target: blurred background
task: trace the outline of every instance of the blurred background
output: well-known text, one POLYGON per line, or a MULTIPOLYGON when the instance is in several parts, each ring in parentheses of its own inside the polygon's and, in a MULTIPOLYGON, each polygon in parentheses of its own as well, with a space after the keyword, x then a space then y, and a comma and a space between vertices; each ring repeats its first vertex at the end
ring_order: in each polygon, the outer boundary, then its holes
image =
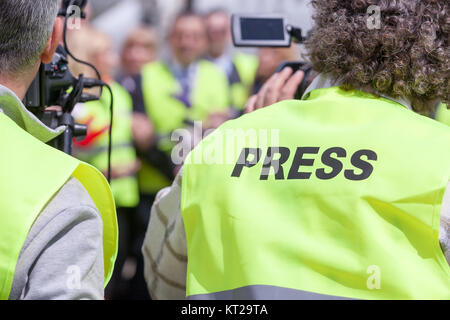
POLYGON ((224 9, 231 13, 284 13, 288 18, 290 23, 294 24, 306 32, 312 27, 312 10, 308 0, 192 0, 91 0, 93 24, 101 30, 113 37, 114 44, 115 48, 120 48, 124 41, 126 36, 130 30, 141 22, 152 24, 157 28, 159 35, 163 37, 167 32, 171 24, 178 13, 184 10, 191 10, 201 13, 205 13, 211 10, 219 8, 224 9))
MULTIPOLYGON (((182 165, 174 160, 173 151, 176 144, 181 142, 187 152, 175 155, 182 160, 209 129, 213 130, 226 121, 242 116, 248 98, 256 93, 283 61, 306 61, 301 45, 284 48, 237 49, 232 45, 230 14, 252 14, 279 13, 287 16, 289 23, 302 29, 305 36, 312 27, 312 9, 307 0, 91 0, 87 9, 87 20, 67 34, 69 47, 75 56, 92 64, 97 68, 103 81, 111 86, 114 97, 113 108, 114 112, 111 184, 117 207, 119 227, 119 253, 113 277, 106 291, 106 298, 111 300, 150 299, 151 288, 147 288, 143 273, 142 245, 150 218, 150 209, 159 191, 172 184, 182 165), (191 138, 173 142, 172 135, 179 128, 191 133, 191 138), (200 120, 204 131, 200 137, 194 136, 193 123, 200 120)), ((101 96, 100 100, 77 105, 74 114, 77 122, 88 125, 87 139, 75 143, 74 156, 96 167, 106 175, 108 164, 108 139, 111 99, 108 90, 94 91, 90 94, 101 96)), ((97 77, 93 70, 70 60, 72 74, 97 77)), ((450 115, 442 105, 438 112, 450 122, 450 115)), ((172 252, 175 259, 186 260, 184 253, 172 252)))
MULTIPOLYGON (((282 62, 301 59, 301 49, 296 45, 290 48, 268 48, 237 50, 231 43, 230 14, 282 13, 287 16, 290 23, 303 29, 304 35, 311 29, 312 13, 307 1, 297 0, 91 0, 87 9, 87 18, 80 27, 68 31, 68 46, 76 57, 92 64, 97 68, 103 81, 110 85, 114 98, 114 118, 112 134, 111 185, 117 208, 119 227, 119 253, 113 277, 106 291, 106 298, 112 300, 139 300, 150 299, 150 294, 143 276, 143 260, 141 249, 150 217, 150 210, 158 191, 172 184, 182 164, 173 161, 172 151, 176 143, 171 138, 173 132, 181 128, 193 134, 193 123, 201 120, 204 130, 215 129, 224 122, 242 116, 248 97, 256 93, 282 62)), ((90 90, 90 94, 100 96, 100 100, 77 105, 74 114, 76 121, 88 126, 87 138, 74 144, 74 156, 94 166, 107 175, 111 99, 108 90, 90 90)), ((94 71, 85 65, 70 61, 70 68, 73 74, 96 78, 94 71)), ((180 140, 187 151, 179 157, 183 158, 203 136, 180 140)), ((183 258, 182 252, 173 256, 183 258)))

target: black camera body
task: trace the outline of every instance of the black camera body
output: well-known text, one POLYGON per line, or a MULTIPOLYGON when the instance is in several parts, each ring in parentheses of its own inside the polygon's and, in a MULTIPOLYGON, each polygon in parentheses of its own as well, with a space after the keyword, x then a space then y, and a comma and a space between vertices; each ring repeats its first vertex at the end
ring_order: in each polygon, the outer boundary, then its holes
POLYGON ((86 136, 87 131, 87 127, 76 124, 70 114, 77 102, 77 98, 74 90, 77 86, 77 80, 72 74, 69 69, 67 55, 63 47, 59 46, 50 64, 41 64, 39 71, 25 96, 24 103, 28 110, 34 114, 49 128, 55 129, 64 125, 68 128, 64 134, 49 143, 53 147, 70 154, 72 144, 71 139, 74 138, 86 136), (45 110, 51 106, 59 106, 62 110, 45 110))
MULTIPOLYGON (((82 74, 77 77, 73 76, 69 69, 69 64, 68 55, 72 56, 66 47, 59 45, 50 64, 41 64, 39 71, 28 90, 23 102, 27 109, 34 114, 47 126, 53 130, 62 126, 66 127, 66 131, 53 141, 48 142, 50 145, 68 154, 72 154, 72 139, 86 136, 87 131, 87 127, 82 125, 76 124, 71 114, 74 108, 77 103, 98 100, 98 97, 83 93, 84 89, 103 85, 100 80, 84 78, 82 74), (48 107, 60 107, 60 110, 47 110, 48 107)), ((67 24, 67 18, 71 16, 74 5, 78 8, 81 15, 79 18, 84 18, 83 10, 87 4, 87 0, 64 0, 58 15, 66 18, 64 34, 64 43, 67 44, 65 39, 67 24)))
POLYGON ((39 71, 32 83, 25 97, 24 101, 25 107, 38 116, 43 112, 46 107, 51 106, 61 106, 65 105, 65 101, 68 94, 68 90, 73 87, 77 80, 72 74, 69 69, 67 55, 62 47, 59 46, 51 63, 46 65, 41 64, 39 71))
MULTIPOLYGON (((267 14, 261 15, 232 15, 232 28, 233 42, 236 47, 290 47, 293 41, 296 43, 302 43, 305 39, 302 34, 302 30, 293 26, 288 24, 286 17, 281 15, 267 14)), ((309 84, 312 73, 312 69, 311 64, 305 62, 295 61, 285 61, 278 67, 276 72, 280 72, 286 67, 292 68, 294 72, 301 70, 306 74, 302 83, 299 87, 296 94, 296 99, 301 99, 309 84)))
POLYGON ((85 19, 85 15, 84 10, 88 2, 88 0, 63 0, 62 3, 60 10, 58 13, 58 16, 65 17, 67 13, 70 8, 70 6, 75 6, 79 8, 80 8, 81 17, 79 17, 85 19))
POLYGON ((304 72, 304 79, 300 85, 297 90, 294 98, 300 101, 302 97, 306 91, 309 85, 312 74, 312 68, 311 64, 305 62, 295 61, 288 61, 281 63, 277 68, 276 73, 280 72, 287 67, 292 68, 293 72, 294 73, 300 70, 304 72))
MULTIPOLYGON (((81 98, 81 94, 75 91, 83 79, 78 79, 73 76, 69 69, 68 62, 68 53, 65 47, 59 45, 50 64, 45 65, 41 64, 39 71, 28 91, 23 102, 30 111, 39 117, 44 111, 46 107, 53 106, 60 106, 65 112, 72 112, 73 108, 78 101, 74 100, 81 98)), ((87 0, 63 0, 57 16, 68 18, 72 13, 68 11, 74 6, 78 7, 81 14, 80 18, 84 18, 84 9, 87 4, 87 0)), ((64 27, 67 28, 67 20, 64 27)), ((67 31, 64 30, 64 37, 67 31)))

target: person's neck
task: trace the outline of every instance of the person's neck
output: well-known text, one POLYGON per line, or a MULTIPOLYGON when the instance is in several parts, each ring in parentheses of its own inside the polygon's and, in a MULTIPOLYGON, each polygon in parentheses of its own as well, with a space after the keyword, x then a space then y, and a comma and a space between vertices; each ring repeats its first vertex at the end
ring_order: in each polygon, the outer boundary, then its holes
POLYGON ((0 74, 0 84, 6 87, 16 94, 17 97, 21 100, 23 100, 37 72, 39 65, 33 69, 33 72, 25 73, 20 74, 15 76, 3 75, 0 74))
POLYGON ((211 57, 213 59, 218 59, 224 56, 225 54, 225 52, 209 52, 209 57, 211 57))
POLYGON ((180 68, 185 70, 189 68, 193 63, 194 62, 181 62, 177 61, 177 66, 180 67, 180 68))
POLYGON ((228 56, 232 55, 232 48, 228 45, 227 45, 223 47, 211 48, 212 49, 208 51, 208 56, 213 59, 217 59, 228 56))
POLYGON ((102 81, 103 81, 109 85, 112 85, 114 82, 114 77, 112 75, 108 75, 104 76, 102 74, 102 81))
POLYGON ((195 62, 185 63, 187 62, 182 62, 178 59, 174 57, 172 57, 169 62, 169 63, 173 69, 178 70, 186 70, 192 66, 195 62))

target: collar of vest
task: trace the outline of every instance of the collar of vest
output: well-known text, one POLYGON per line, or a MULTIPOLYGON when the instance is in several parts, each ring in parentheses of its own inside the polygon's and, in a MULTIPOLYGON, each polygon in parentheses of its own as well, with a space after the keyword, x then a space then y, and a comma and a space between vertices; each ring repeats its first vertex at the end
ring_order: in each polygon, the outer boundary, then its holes
POLYGON ((34 114, 27 110, 16 94, 6 87, 0 84, 0 111, 11 119, 20 127, 36 138, 45 143, 49 142, 61 134, 65 129, 64 125, 54 130, 48 127, 37 118, 34 114))
MULTIPOLYGON (((339 86, 343 84, 343 83, 340 79, 334 80, 330 77, 324 74, 319 74, 307 89, 304 94, 302 98, 303 100, 307 99, 311 91, 318 89, 326 89, 339 86)), ((413 110, 411 101, 405 99, 399 98, 395 98, 385 95, 377 93, 380 97, 396 102, 401 105, 410 110, 413 110)))
POLYGON ((186 74, 192 77, 195 73, 198 67, 199 63, 198 61, 192 63, 186 67, 184 66, 174 58, 173 57, 169 59, 165 60, 167 61, 162 61, 165 63, 176 78, 180 77, 184 74, 186 74))

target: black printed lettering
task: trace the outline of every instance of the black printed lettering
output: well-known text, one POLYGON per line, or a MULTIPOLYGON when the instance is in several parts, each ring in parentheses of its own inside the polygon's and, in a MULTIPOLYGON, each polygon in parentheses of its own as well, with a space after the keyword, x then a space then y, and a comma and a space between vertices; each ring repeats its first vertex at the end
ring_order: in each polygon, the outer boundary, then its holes
POLYGON ((273 167, 275 174, 275 180, 283 180, 285 179, 284 175, 284 171, 282 165, 289 159, 290 155, 290 150, 285 147, 280 147, 274 148, 272 147, 268 149, 267 155, 264 161, 263 167, 261 173, 260 180, 267 180, 273 167), (274 158, 276 154, 280 154, 280 158, 274 161, 274 158))
POLYGON ((373 172, 374 168, 369 162, 362 160, 363 156, 367 157, 368 160, 373 161, 378 161, 378 156, 374 151, 370 150, 360 150, 355 153, 351 158, 351 162, 353 166, 363 171, 361 174, 357 175, 354 170, 345 170, 345 176, 348 180, 359 181, 365 180, 369 178, 373 172))
POLYGON ((340 158, 345 158, 347 154, 345 149, 338 147, 328 149, 324 152, 321 159, 323 164, 332 168, 332 170, 330 173, 326 173, 325 169, 319 169, 315 172, 318 179, 325 180, 329 180, 334 178, 340 174, 343 169, 343 165, 342 162, 332 157, 333 154, 340 158))
POLYGON ((260 161, 262 153, 262 150, 258 148, 244 148, 241 153, 237 163, 233 171, 232 176, 233 177, 240 177, 244 168, 245 167, 250 168, 254 166, 260 161), (249 160, 248 159, 251 154, 253 157, 253 159, 249 160))
POLYGON ((309 172, 299 172, 300 166, 313 166, 315 159, 303 159, 304 155, 309 154, 318 154, 320 148, 316 147, 298 147, 296 153, 288 176, 288 180, 305 179, 309 179, 313 173, 309 172))

